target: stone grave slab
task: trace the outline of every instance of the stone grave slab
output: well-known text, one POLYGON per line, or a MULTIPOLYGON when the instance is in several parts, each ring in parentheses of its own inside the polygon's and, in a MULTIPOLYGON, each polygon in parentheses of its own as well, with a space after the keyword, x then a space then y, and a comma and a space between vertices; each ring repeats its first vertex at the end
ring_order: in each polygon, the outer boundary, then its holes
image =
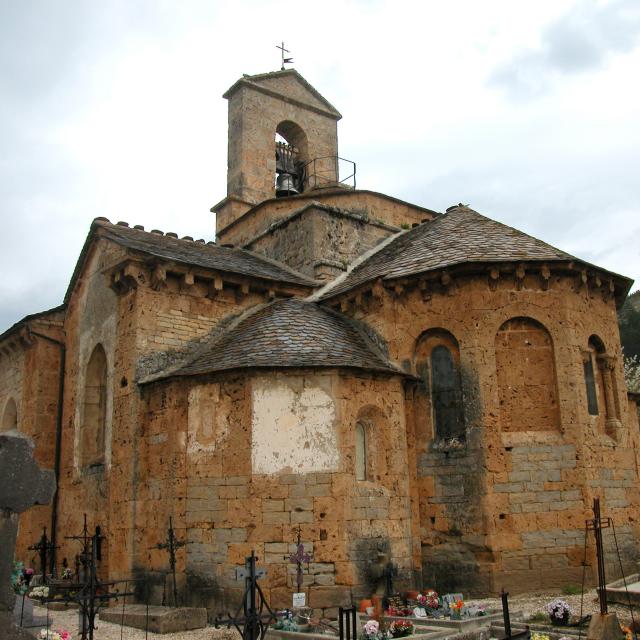
MULTIPOLYGON (((150 605, 148 609, 148 630, 155 633, 164 634, 203 628, 207 625, 207 608, 183 607, 169 607, 150 605)), ((124 614, 121 607, 115 607, 100 611, 99 616, 100 620, 144 630, 147 624, 147 606, 142 604, 125 605, 124 614)))
POLYGON ((607 602, 619 604, 628 605, 630 601, 633 606, 640 606, 640 574, 636 573, 626 578, 626 590, 625 587, 625 580, 622 579, 614 581, 606 585, 606 594, 607 602))
MULTIPOLYGON (((281 630, 271 628, 267 631, 266 638, 270 640, 329 640, 332 638, 338 638, 338 632, 334 636, 324 633, 297 632, 281 630)), ((448 637, 452 635, 450 630, 439 628, 434 628, 426 627, 414 628, 414 634, 403 637, 410 640, 439 640, 448 637)))

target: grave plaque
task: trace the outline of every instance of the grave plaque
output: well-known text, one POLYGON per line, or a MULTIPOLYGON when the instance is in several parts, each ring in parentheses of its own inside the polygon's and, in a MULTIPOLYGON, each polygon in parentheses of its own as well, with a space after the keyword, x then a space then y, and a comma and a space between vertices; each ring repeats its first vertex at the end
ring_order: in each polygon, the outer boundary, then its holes
POLYGON ((0 629, 4 629, 6 640, 32 639, 31 635, 14 625, 12 620, 15 598, 10 582, 17 534, 19 514, 36 504, 49 504, 55 491, 55 481, 53 472, 40 470, 33 458, 33 444, 30 439, 15 431, 0 434, 0 629))

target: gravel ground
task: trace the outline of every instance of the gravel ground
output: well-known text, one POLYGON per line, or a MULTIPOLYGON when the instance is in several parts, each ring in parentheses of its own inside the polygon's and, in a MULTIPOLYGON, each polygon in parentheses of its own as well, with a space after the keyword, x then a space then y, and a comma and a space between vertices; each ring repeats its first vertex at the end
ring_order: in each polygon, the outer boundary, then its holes
MULTIPOLYGON (((522 612, 526 620, 538 612, 546 613, 546 605, 555 598, 562 598, 571 608, 573 617, 579 618, 581 609, 581 595, 565 595, 557 591, 545 591, 519 595, 509 596, 509 607, 512 612, 522 612)), ((582 605, 582 615, 594 614, 600 611, 597 592, 593 589, 585 591, 582 605)), ((608 604, 608 611, 617 613, 620 623, 628 624, 632 621, 628 606, 608 604)), ((489 608, 501 608, 501 599, 472 599, 474 603, 482 604, 489 608)), ((640 612, 634 611, 635 621, 640 622, 640 612)))
MULTIPOLYGON (((94 636, 95 640, 140 640, 161 638, 175 640, 239 640, 240 636, 234 631, 209 627, 203 629, 171 634, 155 634, 150 632, 146 636, 144 631, 127 627, 122 628, 116 624, 98 621, 94 636)), ((537 612, 545 612, 545 606, 552 599, 560 597, 568 603, 576 617, 580 614, 581 595, 567 596, 555 591, 547 591, 528 594, 511 596, 509 600, 511 613, 522 612, 526 620, 537 612)), ((75 639, 78 628, 78 614, 76 610, 67 611, 50 611, 51 629, 56 630, 60 628, 70 631, 75 639)), ((591 614, 599 612, 598 598, 594 589, 584 593, 583 606, 583 615, 591 614)), ((628 608, 620 605, 609 605, 609 612, 617 612, 620 622, 627 625, 632 621, 628 608)), ((501 608, 501 601, 498 597, 489 599, 469 599, 470 603, 481 604, 488 608, 501 608)), ((47 611, 42 607, 35 605, 34 615, 45 616, 47 611)), ((640 612, 635 612, 635 619, 640 622, 640 612)))

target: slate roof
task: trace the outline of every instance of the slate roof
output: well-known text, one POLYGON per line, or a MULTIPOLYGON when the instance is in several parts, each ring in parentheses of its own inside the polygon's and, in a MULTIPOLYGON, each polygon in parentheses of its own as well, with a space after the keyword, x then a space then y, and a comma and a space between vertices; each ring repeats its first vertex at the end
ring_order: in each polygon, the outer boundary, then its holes
POLYGON ((233 248, 176 238, 166 235, 113 224, 100 218, 93 223, 103 229, 103 236, 122 246, 160 258, 195 266, 288 283, 307 286, 318 286, 315 281, 283 264, 240 248, 233 248))
POLYGON ((189 376, 245 368, 269 368, 344 367, 406 375, 389 362, 381 351, 359 325, 337 312, 297 298, 293 298, 255 307, 241 317, 225 331, 218 332, 185 362, 146 377, 141 383, 177 376, 189 376))
POLYGON ((388 280, 440 269, 466 263, 529 261, 570 261, 579 259, 544 242, 506 225, 490 219, 467 207, 460 206, 436 218, 399 235, 362 260, 346 273, 320 292, 320 299, 330 298, 367 282, 380 278, 388 280))

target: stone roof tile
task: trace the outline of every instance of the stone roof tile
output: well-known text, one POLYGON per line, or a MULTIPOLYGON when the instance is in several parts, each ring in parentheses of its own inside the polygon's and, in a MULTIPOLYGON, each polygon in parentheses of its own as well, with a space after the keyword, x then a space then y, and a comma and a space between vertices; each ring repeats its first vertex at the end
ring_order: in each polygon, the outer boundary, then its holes
POLYGON ((406 375, 390 363, 373 341, 358 324, 337 312, 297 298, 293 298, 255 307, 243 315, 223 332, 216 332, 197 351, 181 363, 146 377, 141 383, 145 383, 174 376, 190 376, 244 368, 269 368, 344 367, 406 375))
POLYGON ((105 237, 122 246, 164 259, 201 267, 282 282, 310 287, 317 286, 315 281, 285 265, 243 249, 227 247, 182 239, 156 231, 147 232, 143 230, 121 225, 114 225, 103 219, 97 219, 94 223, 102 228, 105 237))
POLYGON ((562 261, 579 259, 544 242, 506 225, 490 219, 467 207, 460 206, 433 220, 424 223, 395 237, 332 283, 319 295, 320 299, 326 299, 347 291, 365 283, 380 278, 388 280, 444 268, 465 263, 483 262, 544 261, 562 261))

